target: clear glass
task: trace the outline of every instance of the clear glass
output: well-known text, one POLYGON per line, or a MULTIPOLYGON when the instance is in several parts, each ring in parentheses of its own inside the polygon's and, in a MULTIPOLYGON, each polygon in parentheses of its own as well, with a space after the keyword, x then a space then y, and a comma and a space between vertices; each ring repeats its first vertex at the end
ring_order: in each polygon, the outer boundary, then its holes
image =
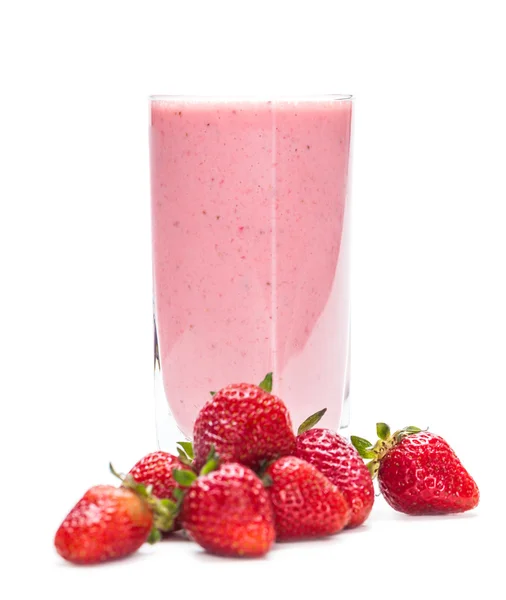
POLYGON ((349 262, 350 207, 348 189, 352 107, 352 96, 333 95, 268 99, 158 96, 150 97, 150 134, 156 390, 158 443, 161 448, 173 449, 175 441, 184 437, 191 439, 194 421, 210 392, 232 382, 260 382, 267 372, 273 371, 274 393, 284 399, 296 428, 307 416, 326 406, 327 412, 320 424, 336 429, 347 425, 349 382, 349 262))

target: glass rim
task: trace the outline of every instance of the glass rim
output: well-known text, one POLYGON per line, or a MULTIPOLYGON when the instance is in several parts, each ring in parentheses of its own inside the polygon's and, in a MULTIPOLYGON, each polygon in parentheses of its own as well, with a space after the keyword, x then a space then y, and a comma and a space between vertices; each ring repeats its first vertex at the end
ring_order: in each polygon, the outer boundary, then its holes
POLYGON ((246 103, 263 102, 291 102, 295 103, 300 102, 333 101, 352 101, 355 97, 351 94, 328 94, 290 95, 226 95, 173 95, 156 94, 148 96, 150 102, 165 101, 165 102, 174 101, 182 101, 198 103, 215 102, 242 102, 246 103))

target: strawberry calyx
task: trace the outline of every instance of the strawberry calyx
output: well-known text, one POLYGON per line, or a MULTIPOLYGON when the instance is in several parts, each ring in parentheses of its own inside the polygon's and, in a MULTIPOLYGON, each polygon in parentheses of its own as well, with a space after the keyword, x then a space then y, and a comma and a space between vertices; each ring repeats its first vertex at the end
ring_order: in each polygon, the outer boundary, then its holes
POLYGON ((112 474, 122 482, 123 487, 128 488, 147 503, 153 514, 154 520, 154 524, 147 541, 151 544, 161 540, 161 532, 168 532, 173 530, 175 518, 177 517, 179 510, 178 503, 169 498, 159 498, 152 493, 152 485, 146 485, 138 482, 129 474, 125 475, 117 472, 110 462, 109 467, 112 474))
POLYGON ((179 484, 179 488, 174 489, 173 495, 176 500, 175 507, 176 515, 179 514, 183 500, 186 494, 187 490, 198 477, 202 477, 215 470, 219 467, 220 463, 219 457, 216 453, 214 446, 212 444, 206 462, 201 469, 198 475, 192 470, 188 469, 182 469, 174 468, 172 471, 173 479, 179 484))
POLYGON ((297 431, 297 435, 300 435, 305 432, 312 428, 319 422, 326 412, 328 408, 324 408, 311 415, 300 424, 297 431))
POLYGON ((351 442, 359 454, 362 458, 369 461, 366 465, 373 479, 377 475, 381 461, 388 452, 398 444, 406 437, 415 433, 422 431, 419 427, 413 426, 409 426, 391 433, 390 427, 385 423, 376 423, 376 431, 379 439, 373 444, 366 439, 356 436, 350 436, 351 442))
MULTIPOLYGON (((267 392, 270 393, 272 392, 273 384, 273 374, 274 373, 271 372, 267 373, 263 380, 258 384, 258 387, 267 392)), ((213 397, 218 393, 215 391, 211 391, 209 392, 211 396, 212 397, 213 397)))
POLYGON ((212 443, 205 463, 199 472, 199 476, 203 476, 217 469, 220 465, 220 459, 217 453, 213 444, 212 443))
POLYGON ((272 391, 273 385, 273 374, 274 373, 271 372, 267 373, 263 380, 260 382, 258 387, 269 393, 273 392, 272 391))

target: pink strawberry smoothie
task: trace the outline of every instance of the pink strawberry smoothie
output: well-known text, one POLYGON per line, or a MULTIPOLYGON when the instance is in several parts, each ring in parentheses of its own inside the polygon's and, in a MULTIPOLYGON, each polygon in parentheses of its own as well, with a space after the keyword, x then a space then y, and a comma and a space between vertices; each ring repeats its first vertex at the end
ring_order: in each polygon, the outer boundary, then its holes
POLYGON ((229 100, 153 97, 151 101, 151 166, 154 297, 159 356, 167 402, 180 430, 190 438, 198 411, 209 397, 209 392, 232 382, 260 382, 268 371, 274 372, 273 392, 287 403, 295 427, 316 410, 328 407, 321 426, 339 427, 347 376, 349 325, 349 210, 347 194, 352 99, 330 96, 295 100, 229 100))

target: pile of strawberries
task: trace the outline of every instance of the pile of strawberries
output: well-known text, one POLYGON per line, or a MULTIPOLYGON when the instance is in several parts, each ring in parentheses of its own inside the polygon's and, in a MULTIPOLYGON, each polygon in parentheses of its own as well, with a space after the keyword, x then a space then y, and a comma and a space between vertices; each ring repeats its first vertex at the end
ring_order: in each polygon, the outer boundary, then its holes
POLYGON ((439 514, 465 511, 475 507, 479 500, 479 489, 448 444, 440 437, 412 426, 392 433, 386 424, 377 424, 378 441, 374 445, 362 438, 352 436, 353 445, 333 431, 314 427, 324 414, 325 409, 308 418, 294 435, 289 414, 282 400, 272 394, 272 374, 268 374, 259 386, 244 383, 230 385, 213 394, 198 415, 194 429, 194 443, 179 442, 178 457, 161 451, 151 453, 139 461, 125 477, 113 471, 122 481, 119 487, 100 485, 89 489, 64 520, 55 535, 55 546, 61 557, 78 564, 91 564, 125 556, 135 551, 145 542, 152 542, 181 529, 207 551, 226 556, 258 557, 266 554, 275 541, 306 539, 335 534, 345 528, 358 527, 369 517, 374 501, 373 478, 377 475, 381 492, 392 507, 408 514, 439 514))

